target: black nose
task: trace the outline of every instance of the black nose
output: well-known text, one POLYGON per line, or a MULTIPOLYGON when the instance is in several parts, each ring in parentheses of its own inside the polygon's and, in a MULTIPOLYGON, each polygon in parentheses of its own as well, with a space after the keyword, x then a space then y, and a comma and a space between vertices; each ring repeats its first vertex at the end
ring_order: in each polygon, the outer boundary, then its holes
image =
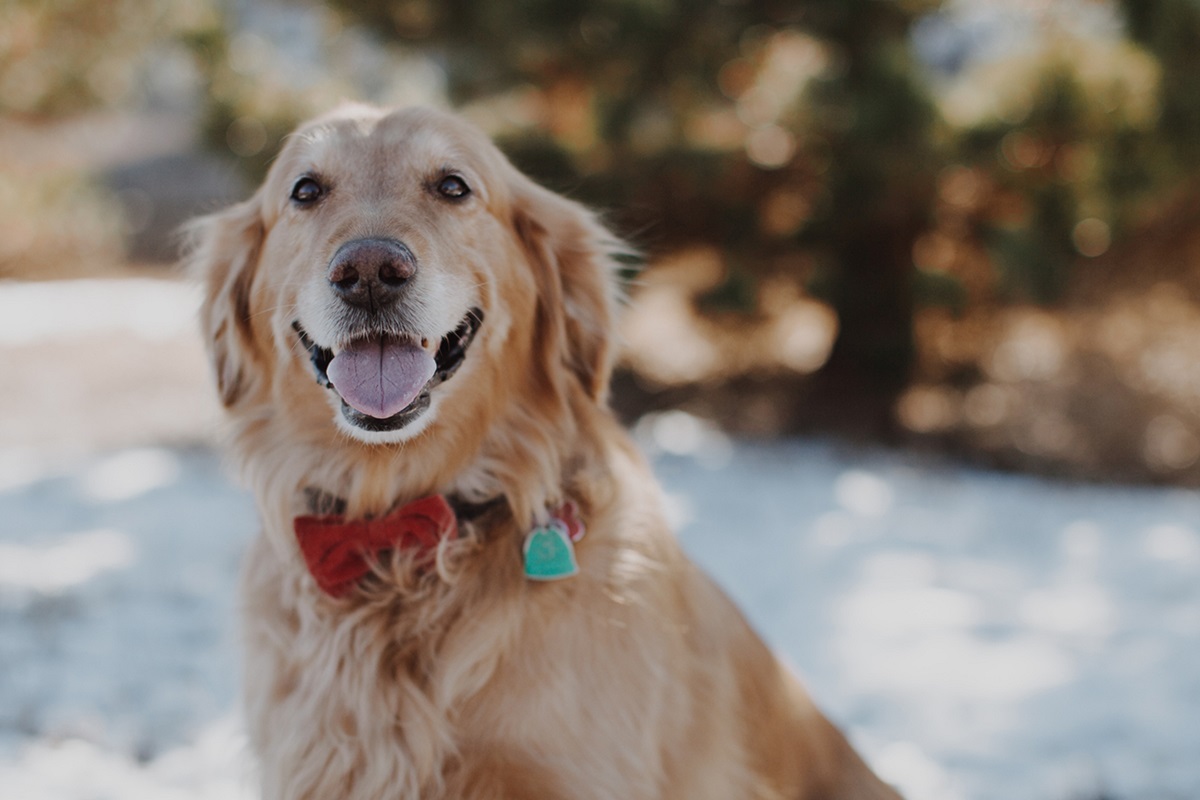
POLYGON ((347 303, 372 311, 377 311, 395 302, 402 288, 416 273, 416 260, 410 249, 398 240, 386 238, 364 238, 346 242, 337 250, 330 262, 327 277, 334 291, 347 303))

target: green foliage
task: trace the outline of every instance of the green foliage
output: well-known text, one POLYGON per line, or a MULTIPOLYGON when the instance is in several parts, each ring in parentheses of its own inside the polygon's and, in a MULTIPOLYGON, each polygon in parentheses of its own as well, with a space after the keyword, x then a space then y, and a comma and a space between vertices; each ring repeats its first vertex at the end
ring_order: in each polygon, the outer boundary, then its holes
POLYGON ((147 51, 177 37, 213 25, 216 20, 212 7, 203 0, 192 2, 186 0, 7 0, 0 4, 0 112, 37 116, 56 116, 98 107, 110 107, 126 100, 137 91, 139 71, 145 68, 144 57, 147 51))
POLYGON ((327 38, 327 64, 303 80, 270 63, 273 44, 232 25, 233 8, 216 0, 10 0, 0 5, 0 112, 46 117, 135 100, 148 53, 181 46, 192 54, 206 102, 202 124, 205 140, 238 158, 252 178, 264 172, 278 140, 300 119, 356 93, 337 44, 351 28, 387 54, 435 64, 449 100, 488 125, 517 166, 551 187, 608 212, 613 224, 651 252, 707 242, 727 253, 728 278, 701 300, 704 311, 754 311, 762 279, 784 270, 834 305, 840 324, 830 368, 864 374, 885 391, 903 384, 909 371, 913 309, 929 304, 960 311, 982 297, 968 294, 952 265, 913 265, 914 242, 934 228, 942 239, 974 239, 992 255, 992 299, 1054 303, 1062 297, 1078 264, 1134 229, 1163 195, 1196 174, 1200 159, 1200 0, 1119 0, 1130 41, 1087 43, 1062 36, 1033 57, 1027 52, 987 74, 958 81, 967 92, 934 106, 925 77, 912 63, 908 33, 914 19, 939 7, 938 0, 370 0, 332 0, 332 7, 306 6, 327 38), (937 178, 951 161, 980 178, 982 199, 950 231, 934 214, 937 178))
POLYGON ((542 136, 505 141, 513 161, 544 182, 600 207, 625 210, 617 221, 622 228, 643 231, 653 248, 707 240, 731 254, 729 280, 705 299, 704 307, 753 309, 756 274, 771 254, 816 248, 828 274, 829 298, 843 319, 844 343, 834 356, 886 376, 886 384, 902 382, 910 361, 912 243, 928 217, 937 158, 931 139, 935 115, 908 58, 907 29, 915 15, 937 3, 882 0, 750 0, 726 3, 709 0, 521 0, 483 4, 466 0, 338 1, 343 13, 391 39, 440 55, 454 102, 467 105, 531 86, 539 101, 542 136))
POLYGON ((1200 13, 1198 0, 1121 0, 1129 37, 1143 49, 1125 42, 1093 43, 1065 40, 1045 56, 1000 69, 1001 86, 978 82, 976 93, 1009 99, 981 118, 963 126, 958 135, 957 159, 984 172, 996 188, 998 200, 980 214, 976 227, 995 260, 997 296, 1002 299, 1054 303, 1062 297, 1077 265, 1088 257, 1104 253, 1109 241, 1118 242, 1200 167, 1200 13), (1087 231, 1103 233, 1098 240, 1089 239, 1087 231))
POLYGON ((189 31, 177 38, 190 54, 200 80, 205 103, 200 121, 200 135, 214 150, 232 158, 253 183, 262 179, 277 149, 276 145, 304 118, 325 110, 339 99, 336 87, 323 87, 323 91, 312 91, 310 87, 299 86, 279 73, 280 67, 266 68, 271 59, 268 44, 254 35, 240 37, 241 60, 252 62, 253 68, 239 63, 233 51, 239 47, 239 35, 232 30, 233 20, 227 15, 222 15, 206 28, 189 31))
POLYGON ((911 62, 907 46, 907 28, 912 16, 896 4, 859 1, 842 4, 821 3, 814 21, 833 43, 836 67, 815 80, 807 97, 805 133, 820 142, 829 166, 823 176, 825 188, 805 236, 826 265, 819 285, 839 316, 841 330, 830 360, 829 370, 846 372, 861 370, 883 390, 892 391, 906 383, 913 355, 911 336, 914 295, 914 267, 911 254, 915 240, 930 222, 935 177, 942 163, 934 139, 937 116, 911 62))
POLYGON ((1050 305, 1063 297, 1076 264, 1084 257, 1099 255, 1135 221, 1153 195, 1175 178, 1153 129, 1158 107, 1144 96, 1154 88, 1154 74, 1143 54, 1120 43, 1101 45, 1064 45, 1045 57, 1004 73, 1007 90, 1018 99, 962 129, 957 136, 957 159, 987 175, 996 197, 980 215, 976 226, 995 263, 996 296, 1003 300, 1027 300, 1050 305), (1087 238, 1088 224, 1105 233, 1099 245, 1087 238))
POLYGON ((957 317, 962 315, 967 309, 969 297, 961 281, 943 272, 918 268, 914 273, 913 292, 916 304, 920 307, 934 307, 947 309, 957 317))
POLYGON ((1159 96, 1161 110, 1158 133, 1171 148, 1173 156, 1184 166, 1192 169, 1200 164, 1200 81, 1196 80, 1200 72, 1200 4, 1194 0, 1121 0, 1130 35, 1154 54, 1162 69, 1159 96))

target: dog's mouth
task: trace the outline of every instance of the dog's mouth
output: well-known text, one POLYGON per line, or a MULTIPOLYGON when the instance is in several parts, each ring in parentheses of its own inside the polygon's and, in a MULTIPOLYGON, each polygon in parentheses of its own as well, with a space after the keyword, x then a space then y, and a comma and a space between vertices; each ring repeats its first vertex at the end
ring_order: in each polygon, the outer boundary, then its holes
POLYGON ((309 354, 317 383, 338 395, 344 420, 355 427, 372 432, 399 431, 429 408, 431 391, 454 375, 462 363, 483 319, 482 309, 472 308, 457 327, 440 341, 434 354, 430 356, 427 341, 388 333, 376 333, 358 337, 336 350, 316 345, 298 321, 293 321, 293 327, 309 354))

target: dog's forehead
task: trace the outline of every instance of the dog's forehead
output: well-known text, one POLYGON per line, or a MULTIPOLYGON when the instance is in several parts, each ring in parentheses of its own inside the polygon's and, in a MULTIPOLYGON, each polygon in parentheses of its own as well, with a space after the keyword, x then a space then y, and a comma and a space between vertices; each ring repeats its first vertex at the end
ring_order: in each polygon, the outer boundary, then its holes
POLYGON ((491 142, 479 132, 464 122, 453 117, 426 109, 414 110, 410 109, 394 112, 380 119, 371 132, 371 136, 384 147, 408 148, 418 150, 463 153, 485 147, 490 148, 491 142))
POLYGON ((301 129, 289 144, 295 158, 335 169, 340 163, 353 161, 357 165, 370 164, 380 171, 413 165, 423 169, 469 167, 481 172, 493 158, 494 145, 482 133, 467 124, 448 115, 428 109, 405 109, 387 114, 365 111, 328 117, 301 129))

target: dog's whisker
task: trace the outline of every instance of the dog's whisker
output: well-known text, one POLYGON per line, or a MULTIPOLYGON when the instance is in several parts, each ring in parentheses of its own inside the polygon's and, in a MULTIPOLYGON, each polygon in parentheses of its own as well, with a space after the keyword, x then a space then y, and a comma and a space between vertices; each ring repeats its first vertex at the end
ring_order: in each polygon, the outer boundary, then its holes
POLYGON ((299 306, 295 303, 282 303, 277 305, 261 309, 248 315, 248 318, 254 319, 271 314, 284 309, 289 309, 293 311, 297 311, 299 306))

